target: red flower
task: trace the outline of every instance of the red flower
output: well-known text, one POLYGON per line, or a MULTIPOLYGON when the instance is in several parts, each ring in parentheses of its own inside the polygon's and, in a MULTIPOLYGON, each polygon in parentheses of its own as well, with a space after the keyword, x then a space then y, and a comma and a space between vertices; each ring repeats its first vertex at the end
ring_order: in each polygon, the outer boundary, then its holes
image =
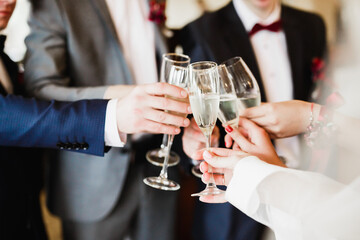
POLYGON ((165 12, 166 2, 163 0, 151 0, 150 3, 150 11, 148 19, 151 21, 155 22, 157 24, 164 24, 164 23, 166 19, 165 12))
POLYGON ((311 68, 312 74, 312 78, 314 83, 318 82, 322 82, 329 86, 330 87, 335 88, 336 86, 336 85, 332 80, 327 77, 326 76, 325 70, 326 66, 325 61, 317 57, 315 57, 314 59, 313 57, 311 68))
POLYGON ((321 59, 317 57, 315 58, 313 58, 312 63, 312 72, 318 72, 324 70, 325 64, 325 62, 321 59))
POLYGON ((325 63, 322 59, 315 57, 312 61, 311 69, 313 76, 313 81, 316 82, 320 80, 321 81, 325 81, 325 72, 324 74, 325 67, 325 63))

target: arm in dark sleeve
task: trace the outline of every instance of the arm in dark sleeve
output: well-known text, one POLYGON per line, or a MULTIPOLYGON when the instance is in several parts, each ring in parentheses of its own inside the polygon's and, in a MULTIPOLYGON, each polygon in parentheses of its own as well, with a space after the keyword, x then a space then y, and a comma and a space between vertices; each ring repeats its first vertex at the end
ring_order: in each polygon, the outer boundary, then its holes
POLYGON ((107 104, 107 100, 85 100, 74 102, 41 101, 33 99, 28 99, 13 95, 4 96, 0 95, 0 145, 7 146, 32 147, 53 148, 63 149, 102 156, 104 153, 104 139, 105 117, 107 104))

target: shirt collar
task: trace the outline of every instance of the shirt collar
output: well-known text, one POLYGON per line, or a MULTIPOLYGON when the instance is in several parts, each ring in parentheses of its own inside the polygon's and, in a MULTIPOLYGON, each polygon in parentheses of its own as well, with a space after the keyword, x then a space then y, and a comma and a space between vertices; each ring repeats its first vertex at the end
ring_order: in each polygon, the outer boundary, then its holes
POLYGON ((233 0, 233 2, 235 9, 237 13, 244 25, 245 29, 249 32, 253 28, 255 24, 259 23, 265 25, 271 24, 272 23, 280 19, 281 15, 281 8, 280 4, 277 4, 274 10, 266 19, 262 19, 252 12, 243 1, 244 0, 233 0))

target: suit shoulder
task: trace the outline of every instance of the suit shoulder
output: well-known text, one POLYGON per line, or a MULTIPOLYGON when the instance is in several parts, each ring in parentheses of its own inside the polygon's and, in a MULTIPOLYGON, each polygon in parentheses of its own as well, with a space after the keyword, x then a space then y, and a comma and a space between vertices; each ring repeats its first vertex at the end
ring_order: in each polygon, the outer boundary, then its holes
POLYGON ((282 6, 284 13, 285 14, 292 17, 290 18, 296 19, 304 25, 310 24, 311 25, 317 24, 318 25, 325 26, 324 20, 323 19, 319 14, 311 12, 298 9, 285 5, 282 6))
POLYGON ((229 5, 227 5, 222 8, 218 10, 211 12, 206 12, 198 18, 191 22, 186 25, 185 27, 191 28, 194 27, 198 28, 199 27, 206 28, 204 29, 210 28, 212 27, 212 23, 219 21, 219 19, 223 19, 224 17, 224 15, 226 15, 228 11, 229 5))

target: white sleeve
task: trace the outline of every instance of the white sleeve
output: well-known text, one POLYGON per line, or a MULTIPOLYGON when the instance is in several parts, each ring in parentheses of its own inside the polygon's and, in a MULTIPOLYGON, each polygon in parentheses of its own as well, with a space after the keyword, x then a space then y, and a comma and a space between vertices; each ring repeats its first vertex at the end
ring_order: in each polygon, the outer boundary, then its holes
POLYGON ((358 227, 360 222, 360 178, 350 186, 346 186, 337 182, 318 173, 308 172, 284 168, 268 164, 255 157, 247 157, 238 162, 234 170, 234 174, 226 192, 226 199, 233 205, 254 219, 268 226, 274 231, 277 240, 300 239, 304 240, 321 239, 356 239, 360 234, 360 228, 358 227))
POLYGON ((125 144, 127 140, 127 134, 119 132, 117 126, 117 121, 116 116, 117 118, 116 111, 117 103, 117 99, 113 99, 108 102, 108 104, 106 109, 105 128, 105 134, 104 138, 106 147, 107 146, 118 147, 123 147, 125 144))

